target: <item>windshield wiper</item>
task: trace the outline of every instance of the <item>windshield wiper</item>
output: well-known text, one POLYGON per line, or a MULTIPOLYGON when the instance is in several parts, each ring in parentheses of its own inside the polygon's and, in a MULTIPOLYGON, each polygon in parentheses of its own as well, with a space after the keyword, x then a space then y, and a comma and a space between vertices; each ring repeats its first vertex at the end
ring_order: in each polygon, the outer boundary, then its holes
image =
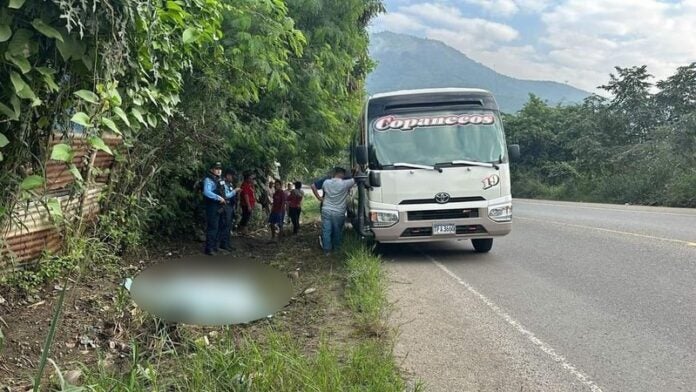
POLYGON ((447 164, 452 165, 457 165, 476 166, 492 168, 499 170, 499 166, 495 163, 484 162, 468 160, 455 160, 453 161, 438 163, 434 166, 447 165, 447 164))
POLYGON ((401 162, 403 163, 394 163, 386 166, 403 167, 413 168, 417 169, 432 170, 442 173, 442 169, 436 166, 424 165, 409 163, 405 163, 401 162))

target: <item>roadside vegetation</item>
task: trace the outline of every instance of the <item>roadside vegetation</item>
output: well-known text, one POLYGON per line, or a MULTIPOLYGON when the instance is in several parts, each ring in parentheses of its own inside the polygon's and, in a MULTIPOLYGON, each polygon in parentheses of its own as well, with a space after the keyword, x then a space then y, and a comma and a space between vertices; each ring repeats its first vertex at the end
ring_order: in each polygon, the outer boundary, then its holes
POLYGON ((533 95, 521 111, 504 117, 508 143, 520 143, 522 154, 521 162, 513 163, 513 193, 515 197, 686 207, 696 207, 696 93, 696 62, 677 69, 676 73, 664 80, 654 82, 646 67, 617 68, 607 84, 600 87, 611 99, 595 95, 588 98, 582 104, 552 107, 533 95))
MULTIPOLYGON (((168 324, 140 310, 121 285, 123 279, 154 263, 199 252, 197 243, 168 244, 149 249, 152 256, 138 260, 135 255, 97 260, 107 268, 75 267, 54 281, 69 288, 33 286, 31 301, 14 301, 22 297, 19 291, 1 293, 16 304, 8 313, 12 333, 8 346, 1 354, 13 368, 10 373, 0 371, 1 375, 16 386, 37 384, 38 369, 18 365, 25 357, 37 365, 43 362, 42 390, 71 391, 190 391, 194 390, 219 391, 298 391, 403 391, 407 389, 392 353, 394 332, 387 327, 386 283, 379 257, 350 233, 346 236, 345 254, 329 258, 321 257, 316 240, 319 230, 317 201, 308 196, 305 200, 302 233, 273 246, 266 246, 267 233, 258 220, 254 237, 247 239, 235 238, 239 254, 233 258, 254 258, 287 272, 292 279, 296 294, 290 305, 270 318, 243 325, 224 327, 202 327, 168 324), (49 324, 36 325, 34 320, 45 320, 52 311, 55 318, 49 324), (41 355, 46 346, 50 348, 49 355, 41 355)), ((84 249, 84 257, 98 257, 104 252, 98 245, 84 249)))
POLYGON ((240 171, 255 169, 260 186, 279 163, 282 179, 307 179, 335 163, 348 141, 351 125, 357 124, 367 74, 374 65, 367 54, 369 21, 384 10, 380 0, 315 1, 291 0, 234 0, 122 2, 11 0, 0 5, 0 188, 0 225, 19 218, 18 207, 28 200, 38 200, 67 237, 84 237, 90 231, 120 254, 166 238, 192 235, 200 217, 196 212, 199 195, 194 186, 211 162, 220 161, 240 171), (110 182, 101 200, 102 213, 95 225, 65 219, 55 192, 47 188, 45 165, 62 162, 75 181, 61 192, 78 199, 100 175, 109 174, 110 182), (85 138, 87 150, 112 154, 117 162, 110 173, 99 173, 86 164, 73 162, 76 153, 68 142, 75 134, 85 138), (106 146, 105 136, 119 135, 123 142, 117 149, 106 146), (51 133, 63 138, 55 147, 47 147, 51 133))
MULTIPOLYGON (((365 256, 349 256, 354 262, 316 257, 318 203, 307 195, 303 216, 307 230, 279 246, 267 246, 262 219, 253 238, 239 241, 240 251, 234 257, 259 259, 292 275, 297 294, 289 306, 272 318, 247 325, 216 329, 168 325, 136 307, 120 283, 152 263, 200 252, 195 237, 202 217, 197 209, 201 198, 194 185, 211 161, 221 161, 239 170, 256 169, 260 185, 279 162, 282 179, 308 179, 337 162, 359 117, 366 76, 373 65, 367 54, 369 21, 384 10, 380 0, 313 1, 293 0, 234 0, 122 2, 11 0, 0 5, 0 165, 0 224, 19 219, 16 208, 29 200, 39 200, 64 241, 62 254, 45 254, 37 264, 0 272, 0 357, 0 380, 20 387, 37 389, 150 391, 155 390, 404 390, 391 353, 389 333, 367 333, 366 323, 377 327, 383 300, 359 309, 354 305, 357 298, 376 298, 371 284, 360 284, 365 256), (75 181, 59 192, 78 199, 100 175, 109 174, 108 188, 100 198, 101 212, 96 221, 66 219, 55 193, 47 186, 45 166, 47 162, 61 162, 75 181), (98 150, 114 156, 116 163, 108 174, 92 170, 89 164, 77 167, 69 138, 83 136, 90 155, 98 150), (111 149, 103 141, 110 135, 120 135, 123 144, 111 149), (46 148, 51 133, 63 138, 55 147, 46 148)), ((3 254, 3 268, 14 266, 3 254)))
POLYGON ((366 332, 378 336, 387 331, 387 327, 384 324, 388 307, 386 290, 387 290, 385 274, 381 264, 381 259, 365 244, 354 235, 350 235, 344 245, 347 250, 346 257, 347 282, 346 293, 346 299, 349 306, 356 314, 360 328, 366 332))
POLYGON ((318 200, 314 196, 309 193, 305 193, 305 198, 304 196, 301 217, 302 221, 315 221, 320 220, 320 205, 318 200))
POLYGON ((85 381, 90 390, 101 391, 119 390, 133 392, 160 390, 205 391, 403 391, 399 386, 400 380, 391 357, 384 355, 379 344, 371 342, 361 342, 343 353, 326 342, 321 343, 316 353, 306 355, 290 334, 277 332, 270 328, 264 334, 265 342, 261 344, 247 336, 238 341, 225 337, 210 345, 194 345, 189 348, 186 356, 173 365, 170 374, 159 374, 161 367, 148 363, 134 363, 126 374, 115 376, 102 369, 88 374, 85 381))

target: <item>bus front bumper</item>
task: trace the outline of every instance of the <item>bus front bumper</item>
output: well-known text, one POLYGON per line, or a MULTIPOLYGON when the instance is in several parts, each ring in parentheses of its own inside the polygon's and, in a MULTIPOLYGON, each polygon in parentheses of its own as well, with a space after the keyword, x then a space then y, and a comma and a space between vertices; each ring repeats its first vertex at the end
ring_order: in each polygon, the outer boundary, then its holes
MULTIPOLYGON (((495 221, 488 216, 489 208, 493 203, 454 203, 446 205, 431 204, 418 206, 409 206, 406 210, 392 211, 398 214, 398 222, 388 227, 378 227, 373 224, 371 228, 375 240, 382 243, 401 243, 424 242, 498 237, 509 234, 512 229, 512 220, 502 221, 495 221)), ((376 205, 370 204, 370 210, 382 211, 389 210, 383 205, 376 205)))

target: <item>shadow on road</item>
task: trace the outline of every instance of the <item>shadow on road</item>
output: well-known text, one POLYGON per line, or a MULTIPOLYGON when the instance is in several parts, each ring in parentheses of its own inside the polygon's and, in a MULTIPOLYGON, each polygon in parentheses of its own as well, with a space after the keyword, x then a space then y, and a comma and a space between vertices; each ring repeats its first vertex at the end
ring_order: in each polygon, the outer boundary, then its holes
POLYGON ((448 241, 424 243, 406 244, 378 244, 374 250, 385 260, 404 262, 432 262, 426 256, 430 256, 438 261, 456 261, 459 263, 483 263, 494 258, 492 254, 488 254, 476 253, 470 241, 466 240, 460 241, 448 241))

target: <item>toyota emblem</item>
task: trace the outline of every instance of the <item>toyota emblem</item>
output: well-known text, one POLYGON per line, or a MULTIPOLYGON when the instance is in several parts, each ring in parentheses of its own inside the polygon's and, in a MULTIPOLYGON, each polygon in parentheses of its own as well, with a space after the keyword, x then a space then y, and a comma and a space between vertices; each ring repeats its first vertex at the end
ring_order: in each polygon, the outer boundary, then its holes
POLYGON ((441 193, 437 193, 434 198, 436 202, 440 204, 444 204, 448 202, 450 200, 450 196, 448 193, 444 192, 439 192, 441 193))

